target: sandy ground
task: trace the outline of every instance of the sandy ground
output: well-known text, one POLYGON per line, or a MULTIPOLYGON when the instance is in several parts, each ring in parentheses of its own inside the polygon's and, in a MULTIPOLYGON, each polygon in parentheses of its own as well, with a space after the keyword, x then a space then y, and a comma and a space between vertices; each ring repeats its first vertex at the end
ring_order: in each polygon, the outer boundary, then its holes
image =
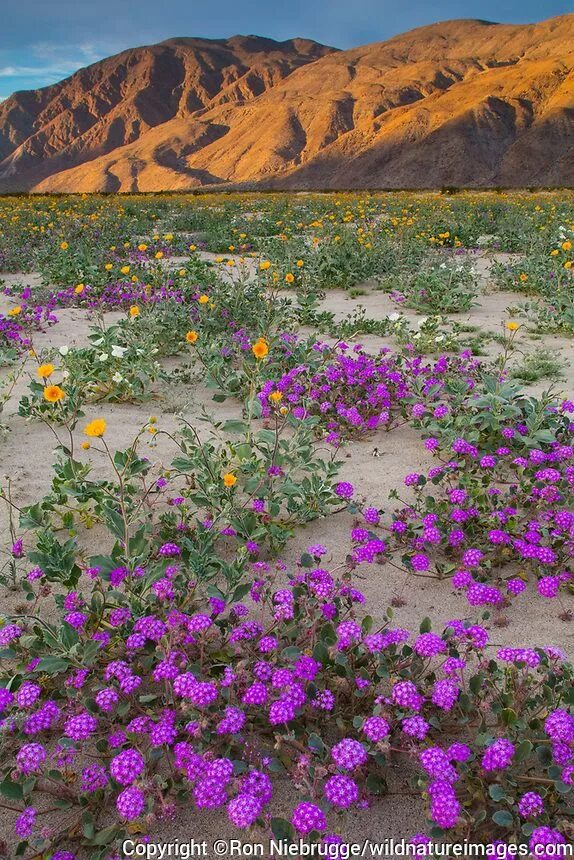
MULTIPOLYGON (((428 615, 437 627, 449 619, 463 617, 478 619, 480 612, 468 609, 465 599, 454 594, 449 582, 404 576, 388 566, 363 565, 357 585, 366 593, 368 612, 376 617, 400 597, 404 604, 393 609, 396 624, 414 629, 428 615)), ((432 463, 415 430, 402 428, 391 433, 380 431, 365 441, 355 442, 344 449, 341 478, 351 480, 370 504, 389 510, 389 490, 402 486, 403 475, 428 468, 432 463), (381 456, 374 457, 372 449, 377 448, 381 456)), ((53 458, 53 438, 41 423, 28 423, 17 415, 17 402, 27 386, 28 376, 26 372, 16 385, 12 396, 4 410, 3 421, 10 431, 0 445, 0 474, 9 474, 14 481, 14 500, 21 506, 38 500, 49 488, 53 458)), ((551 645, 561 647, 570 657, 574 657, 574 624, 560 621, 558 603, 525 596, 505 611, 504 626, 492 626, 491 638, 494 645, 551 645)), ((424 827, 421 801, 404 793, 407 774, 399 764, 391 781, 393 794, 377 801, 369 813, 349 816, 341 827, 348 841, 408 836, 424 827)), ((159 427, 172 431, 178 426, 176 415, 162 411, 162 390, 158 390, 156 400, 144 405, 102 405, 86 407, 86 421, 101 415, 108 421, 107 441, 111 448, 124 447, 153 413, 159 414, 159 427)), ((325 561, 337 565, 349 551, 348 535, 354 519, 347 512, 314 522, 298 532, 283 558, 293 563, 308 544, 322 542, 331 552, 325 561)), ((478 260, 482 289, 477 307, 455 318, 485 331, 500 332, 501 323, 508 318, 507 308, 522 298, 514 294, 493 291, 488 277, 489 259, 478 260)), ((165 841, 237 838, 237 833, 220 814, 200 814, 189 808, 181 812, 176 822, 162 825, 157 838, 165 841)), ((57 311, 58 323, 34 339, 37 348, 85 343, 89 325, 89 313, 75 308, 57 311)), ((361 303, 370 317, 381 318, 398 309, 384 293, 365 287, 367 294, 353 300, 344 291, 329 291, 322 305, 341 319, 361 303)), ((183 417, 192 422, 203 406, 218 417, 236 417, 240 408, 238 402, 212 403, 211 392, 198 384, 189 391, 183 417)), ((574 346, 565 338, 545 337, 542 345, 559 351, 565 363, 565 380, 557 386, 571 396, 574 392, 574 346)), ((165 436, 161 436, 147 455, 154 461, 169 463, 175 449, 165 436)), ((0 596, 4 611, 10 611, 21 598, 3 587, 0 596)), ((287 812, 294 792, 288 784, 279 787, 279 804, 287 812)), ((393 342, 370 336, 357 339, 371 350, 393 342)), ((10 827, 14 816, 4 813, 0 836, 12 843, 10 827)), ((3 276, 6 283, 37 283, 35 276, 3 276)), ((0 510, 3 547, 9 546, 6 511, 0 510)), ((524 334, 519 347, 527 352, 541 343, 524 334)), ((80 457, 94 459, 96 472, 101 468, 93 452, 81 452, 80 457)), ((0 311, 14 304, 0 296, 0 311)), ((265 834, 251 836, 249 841, 267 842, 265 834)), ((538 391, 548 387, 546 380, 533 388, 538 391)), ((419 315, 405 311, 415 321, 419 315)))

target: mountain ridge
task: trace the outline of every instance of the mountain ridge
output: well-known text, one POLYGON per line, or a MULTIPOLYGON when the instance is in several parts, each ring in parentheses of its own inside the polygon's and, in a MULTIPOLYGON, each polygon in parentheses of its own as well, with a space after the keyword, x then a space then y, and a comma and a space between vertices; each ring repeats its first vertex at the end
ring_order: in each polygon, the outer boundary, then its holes
POLYGON ((176 36, 158 44, 130 49, 79 71, 52 87, 15 94, 0 105, 0 191, 150 191, 191 189, 207 185, 294 189, 522 185, 574 185, 574 17, 573 13, 533 24, 513 25, 459 18, 422 27, 386 40, 342 51, 300 38, 280 42, 252 35, 213 40, 176 36))

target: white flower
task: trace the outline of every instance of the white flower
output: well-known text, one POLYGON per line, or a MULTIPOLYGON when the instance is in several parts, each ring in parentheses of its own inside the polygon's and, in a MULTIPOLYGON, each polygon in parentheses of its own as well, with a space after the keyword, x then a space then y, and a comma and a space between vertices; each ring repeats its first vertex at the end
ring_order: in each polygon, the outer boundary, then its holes
POLYGON ((121 359, 127 351, 127 348, 117 345, 113 345, 111 351, 112 356, 121 359))
POLYGON ((62 375, 63 377, 63 379, 67 379, 70 375, 69 371, 65 370, 62 375))
POLYGON ((435 342, 438 343, 440 343, 444 341, 445 340, 445 336, 444 334, 440 334, 435 338, 435 342))
POLYGON ((63 345, 59 347, 59 352, 62 356, 66 356, 69 352, 69 348, 70 349, 68 345, 63 345))
POLYGON ((420 318, 417 323, 417 326, 419 329, 427 322, 428 318, 427 316, 420 318))
POLYGON ((109 357, 110 356, 106 353, 101 353, 98 358, 99 361, 103 363, 107 361, 109 357))
POLYGON ((112 376, 112 379, 115 383, 119 383, 123 381, 123 376, 118 372, 117 372, 112 376))
POLYGON ((398 313, 396 312, 389 315, 388 318, 390 321, 395 322, 399 320, 401 315, 398 313))

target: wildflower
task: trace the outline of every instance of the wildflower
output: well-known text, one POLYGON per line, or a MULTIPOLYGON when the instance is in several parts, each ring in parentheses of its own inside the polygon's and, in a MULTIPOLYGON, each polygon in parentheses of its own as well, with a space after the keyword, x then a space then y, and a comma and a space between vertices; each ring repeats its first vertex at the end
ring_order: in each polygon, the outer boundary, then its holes
POLYGON ((484 770, 488 772, 496 770, 504 770, 511 762, 514 755, 514 747, 511 742, 503 738, 499 738, 486 749, 483 755, 481 763, 484 770))
POLYGON ((64 728, 64 734, 74 740, 79 741, 87 739, 96 729, 97 725, 97 719, 86 712, 84 712, 76 716, 70 717, 66 722, 64 728))
POLYGON ((419 716, 414 716, 403 719, 401 726, 403 732, 407 735, 415 738, 419 740, 424 740, 430 729, 430 725, 425 719, 419 716))
POLYGON ((367 762, 367 754, 365 748, 360 742, 353 739, 345 738, 334 746, 331 751, 331 755, 336 765, 342 769, 347 770, 352 770, 367 762))
POLYGON ((260 799, 249 794, 241 793, 231 800, 227 808, 228 816, 231 822, 238 828, 246 828, 250 826, 254 823, 261 811, 263 805, 260 799))
POLYGON ((14 826, 14 830, 19 838, 24 839, 31 835, 35 824, 37 811, 32 807, 26 807, 19 817, 17 819, 14 826))
POLYGON ((369 740, 376 743, 382 740, 390 734, 390 726, 386 720, 378 716, 373 716, 366 719, 363 725, 362 731, 369 740))
POLYGON ((261 337, 252 347, 252 351, 255 357, 259 360, 264 358, 269 354, 269 349, 267 344, 265 340, 261 337))
POLYGON ((523 818, 535 818, 541 815, 544 811, 544 802, 541 796, 535 792, 528 792, 522 796, 518 804, 519 815, 523 818))
POLYGON ((34 742, 29 744, 25 744, 21 747, 16 756, 16 762, 19 770, 22 774, 27 775, 38 771, 41 767, 42 763, 46 760, 47 754, 45 748, 40 744, 34 742))
POLYGON ((512 332, 516 331, 520 327, 518 322, 513 321, 508 321, 506 324, 507 331, 508 330, 512 332))
POLYGON ((308 802, 300 802, 293 811, 291 821, 296 831, 303 835, 308 835, 312 830, 323 831, 326 827, 326 820, 323 811, 315 804, 308 802))
POLYGON ((292 284, 294 282, 295 278, 295 276, 290 272, 285 275, 285 280, 288 284, 292 284))
POLYGON ((272 262, 268 261, 262 261, 259 266, 259 267, 261 271, 265 271, 270 268, 272 262))
POLYGON ((64 399, 65 395, 64 390, 60 386, 56 385, 45 386, 43 393, 44 398, 47 402, 52 403, 57 403, 64 399))
POLYGON ((225 473, 223 476, 223 482, 226 488, 230 488, 234 487, 237 482, 237 477, 232 473, 225 473))
POLYGON ((203 295, 200 295, 198 300, 199 304, 206 305, 209 301, 209 296, 205 294, 201 294, 203 295))
POLYGON ((67 242, 66 241, 62 241, 60 245, 60 248, 63 250, 67 250, 69 246, 67 242))
POLYGON ((143 792, 138 788, 131 786, 120 793, 116 800, 116 808, 121 817, 128 821, 134 820, 141 816, 145 807, 145 798, 143 792))
POLYGON ((140 311, 139 306, 135 305, 132 305, 129 310, 129 314, 131 318, 134 318, 140 315, 140 311))
POLYGON ((355 781, 350 777, 338 774, 329 778, 325 784, 324 789, 324 793, 327 800, 334 806, 340 809, 347 809, 359 799, 359 790, 355 781))
POLYGON ((348 482, 343 481, 335 485, 334 490, 336 495, 343 499, 349 500, 353 496, 354 492, 354 488, 352 484, 348 482))
POLYGON ((198 335, 196 331, 192 330, 191 330, 187 332, 185 337, 187 342, 192 344, 196 342, 198 339, 198 335))
POLYGON ((106 430, 107 426, 107 422, 102 418, 97 418, 88 423, 84 429, 84 434, 89 437, 102 437, 106 430))
POLYGON ((37 374, 39 378, 45 379, 52 375, 55 369, 53 364, 48 363, 40 365, 37 369, 37 374))
POLYGON ((106 787, 108 780, 105 769, 102 765, 96 763, 87 767, 82 770, 82 776, 81 791, 91 792, 90 793, 106 787))
POLYGON ((145 766, 144 760, 142 756, 137 750, 131 749, 126 749, 113 758, 110 763, 110 772, 115 781, 122 785, 128 785, 134 782, 143 771, 145 766))
POLYGON ((8 313, 9 316, 16 316, 20 314, 22 310, 22 306, 18 305, 9 310, 8 313))

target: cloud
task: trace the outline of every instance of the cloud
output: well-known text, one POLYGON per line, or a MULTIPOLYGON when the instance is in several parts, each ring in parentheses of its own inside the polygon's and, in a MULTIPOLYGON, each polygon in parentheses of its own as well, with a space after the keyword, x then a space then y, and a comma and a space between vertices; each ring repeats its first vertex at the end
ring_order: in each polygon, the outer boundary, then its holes
POLYGON ((110 46, 97 45, 90 42, 79 44, 60 44, 48 42, 40 42, 30 46, 26 52, 26 60, 38 60, 38 64, 20 64, 16 61, 19 57, 10 56, 5 59, 13 60, 0 67, 0 78, 17 79, 23 82, 31 81, 35 85, 55 82, 69 76, 79 69, 104 58, 114 51, 110 46))
POLYGON ((68 44, 64 43, 40 42, 32 44, 30 48, 32 55, 41 60, 47 60, 57 64, 62 63, 62 58, 72 57, 63 61, 67 67, 73 65, 77 67, 93 63, 117 51, 117 47, 110 43, 97 43, 86 41, 87 42, 68 44))
POLYGON ((5 77, 9 78, 16 77, 31 77, 68 74, 72 70, 79 67, 73 63, 50 66, 28 66, 8 65, 0 68, 0 77, 5 77))
POLYGON ((109 56, 115 49, 109 45, 98 45, 88 42, 78 45, 59 44, 52 42, 38 42, 28 48, 27 53, 29 58, 47 61, 36 65, 21 65, 17 63, 9 63, 0 67, 0 78, 61 78, 71 74, 81 68, 109 56))

